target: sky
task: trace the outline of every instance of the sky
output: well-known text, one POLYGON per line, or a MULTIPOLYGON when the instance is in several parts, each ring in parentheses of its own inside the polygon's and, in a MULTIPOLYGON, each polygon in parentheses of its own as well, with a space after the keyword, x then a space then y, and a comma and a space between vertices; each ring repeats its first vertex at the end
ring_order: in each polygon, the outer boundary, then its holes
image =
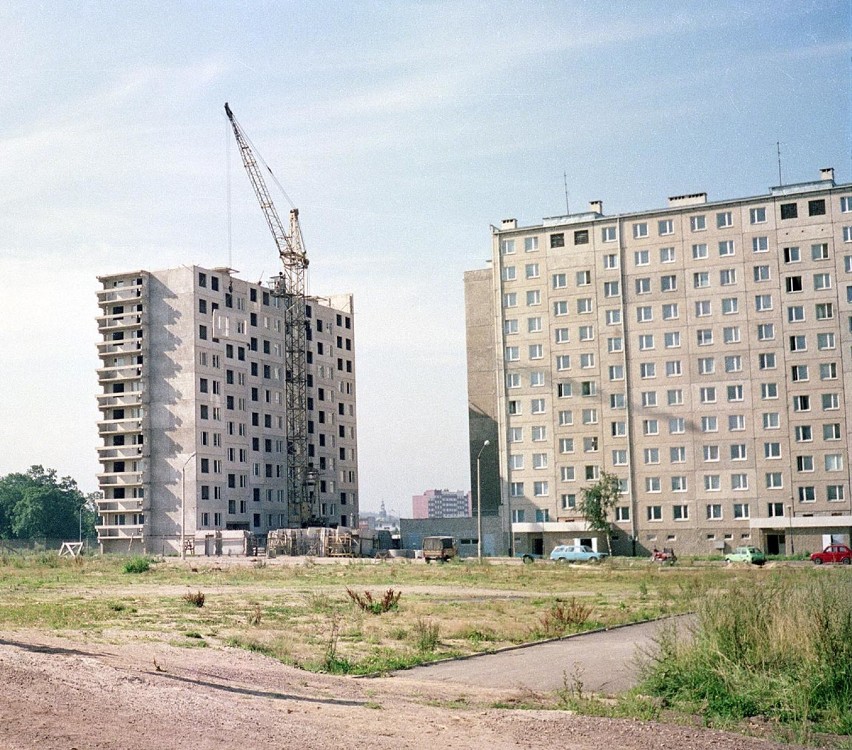
MULTIPOLYGON (((430 488, 469 489, 463 272, 484 266, 491 253, 491 226, 508 217, 529 225, 567 210, 577 211, 600 198, 606 214, 663 207, 669 195, 707 191, 710 201, 760 194, 779 182, 776 143, 780 142, 784 183, 817 179, 820 167, 835 167, 837 182, 852 182, 852 23, 849 0, 715 0, 704 2, 542 0, 538 2, 257 0, 129 3, 5 1, 0 11, 0 476, 38 463, 75 478, 85 492, 97 489, 96 276, 137 269, 230 265, 251 281, 278 273, 277 253, 241 163, 222 107, 226 101, 299 212, 310 264, 310 294, 354 293, 361 509, 410 513, 411 496, 430 488)), ((287 219, 288 198, 271 188, 280 214, 287 219)))

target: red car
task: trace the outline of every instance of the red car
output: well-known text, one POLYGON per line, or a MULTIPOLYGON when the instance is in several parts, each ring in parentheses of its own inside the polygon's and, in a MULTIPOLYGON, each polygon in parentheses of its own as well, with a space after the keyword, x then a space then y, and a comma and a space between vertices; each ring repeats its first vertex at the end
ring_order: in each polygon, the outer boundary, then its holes
POLYGON ((852 550, 849 546, 842 544, 832 544, 824 548, 822 552, 813 553, 810 557, 811 561, 818 565, 825 563, 840 563, 848 565, 852 563, 852 550))

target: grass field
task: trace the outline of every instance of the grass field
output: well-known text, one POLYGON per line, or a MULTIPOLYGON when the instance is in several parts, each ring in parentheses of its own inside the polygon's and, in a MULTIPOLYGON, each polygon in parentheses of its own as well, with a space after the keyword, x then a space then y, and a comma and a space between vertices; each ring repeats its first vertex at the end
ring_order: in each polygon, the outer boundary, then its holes
MULTIPOLYGON (((686 612, 698 612, 699 629, 692 644, 663 640, 657 658, 648 665, 645 684, 607 711, 659 718, 661 707, 703 717, 709 723, 737 722, 754 715, 775 722, 844 734, 852 725, 852 578, 847 570, 815 570, 808 566, 777 564, 762 569, 702 563, 659 568, 643 560, 617 559, 598 565, 521 564, 470 561, 431 566, 408 560, 273 561, 161 560, 92 557, 75 560, 47 555, 0 556, 0 630, 37 629, 107 643, 141 639, 190 648, 234 646, 257 651, 299 668, 343 674, 371 674, 454 656, 467 655, 598 628, 686 612)), ((607 705, 575 694, 569 686, 553 705, 598 713, 607 705)))

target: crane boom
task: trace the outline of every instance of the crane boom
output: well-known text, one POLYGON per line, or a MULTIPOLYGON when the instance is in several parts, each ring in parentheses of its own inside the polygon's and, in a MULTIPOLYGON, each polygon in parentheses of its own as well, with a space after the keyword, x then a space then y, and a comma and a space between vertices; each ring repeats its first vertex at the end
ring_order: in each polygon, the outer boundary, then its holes
POLYGON ((289 233, 285 228, 276 210, 249 142, 226 102, 225 111, 233 129, 243 163, 278 250, 283 269, 271 282, 271 294, 282 300, 285 314, 284 327, 284 351, 287 463, 288 523, 290 527, 302 527, 314 514, 309 486, 315 476, 308 460, 307 400, 307 323, 305 301, 305 274, 308 264, 300 226, 298 209, 294 208, 290 211, 289 233))

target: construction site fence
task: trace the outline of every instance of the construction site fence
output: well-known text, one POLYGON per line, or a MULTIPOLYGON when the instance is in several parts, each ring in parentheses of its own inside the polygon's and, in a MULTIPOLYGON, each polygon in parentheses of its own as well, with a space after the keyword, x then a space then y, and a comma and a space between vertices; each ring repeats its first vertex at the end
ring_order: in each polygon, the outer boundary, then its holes
POLYGON ((312 527, 305 529, 276 529, 268 532, 266 544, 267 556, 273 557, 277 555, 288 556, 341 557, 353 557, 361 554, 359 537, 347 528, 312 527))

